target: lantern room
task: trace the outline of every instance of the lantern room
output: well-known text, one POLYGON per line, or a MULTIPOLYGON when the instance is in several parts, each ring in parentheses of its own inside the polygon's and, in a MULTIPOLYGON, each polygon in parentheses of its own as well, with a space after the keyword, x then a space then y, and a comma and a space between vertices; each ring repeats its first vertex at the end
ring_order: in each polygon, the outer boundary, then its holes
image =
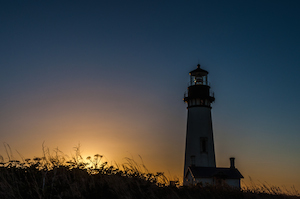
POLYGON ((184 101, 188 104, 188 108, 198 106, 211 108, 211 103, 215 100, 214 95, 210 92, 210 88, 208 80, 208 71, 204 70, 205 69, 200 68, 200 64, 198 64, 196 69, 192 71, 189 73, 190 77, 190 81, 187 94, 184 95, 184 101))
POLYGON ((207 77, 208 73, 207 71, 200 68, 200 64, 198 64, 197 67, 198 68, 194 70, 189 73, 190 77, 190 86, 197 85, 208 85, 208 81, 207 77))

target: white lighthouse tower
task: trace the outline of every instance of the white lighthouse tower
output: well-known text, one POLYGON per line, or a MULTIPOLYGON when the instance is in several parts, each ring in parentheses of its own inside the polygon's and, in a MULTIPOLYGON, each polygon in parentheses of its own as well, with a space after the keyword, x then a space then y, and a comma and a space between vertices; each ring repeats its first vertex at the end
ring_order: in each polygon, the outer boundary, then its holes
POLYGON ((200 68, 200 64, 198 64, 196 69, 189 73, 190 77, 190 84, 188 88, 188 92, 184 99, 187 104, 188 113, 187 120, 186 142, 185 155, 184 174, 185 174, 189 166, 208 167, 216 167, 213 134, 211 112, 211 103, 215 100, 214 96, 210 94, 210 87, 208 81, 208 72, 200 68))
POLYGON ((211 94, 208 78, 208 72, 200 67, 199 63, 196 69, 190 72, 190 83, 188 89, 188 93, 184 95, 184 100, 187 104, 188 115, 187 119, 186 142, 185 151, 184 174, 183 185, 198 184, 206 185, 204 184, 220 185, 225 184, 239 188, 240 186, 240 179, 244 177, 241 174, 235 167, 235 158, 231 157, 230 160, 230 168, 217 168, 216 166, 214 144, 211 111, 211 104, 215 99, 213 94, 211 94))

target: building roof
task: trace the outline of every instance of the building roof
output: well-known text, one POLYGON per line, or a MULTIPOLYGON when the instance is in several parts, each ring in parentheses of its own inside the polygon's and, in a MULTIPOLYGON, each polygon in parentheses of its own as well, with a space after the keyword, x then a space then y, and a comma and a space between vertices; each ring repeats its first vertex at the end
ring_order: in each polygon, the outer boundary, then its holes
POLYGON ((192 76, 204 76, 208 74, 208 71, 204 70, 205 69, 200 68, 200 64, 198 64, 197 67, 198 68, 192 71, 191 70, 189 74, 192 76))
POLYGON ((237 179, 244 178, 240 172, 235 168, 226 168, 208 167, 201 167, 191 166, 190 168, 189 166, 185 176, 186 178, 189 172, 190 172, 193 177, 196 178, 210 178, 214 177, 226 179, 237 179))

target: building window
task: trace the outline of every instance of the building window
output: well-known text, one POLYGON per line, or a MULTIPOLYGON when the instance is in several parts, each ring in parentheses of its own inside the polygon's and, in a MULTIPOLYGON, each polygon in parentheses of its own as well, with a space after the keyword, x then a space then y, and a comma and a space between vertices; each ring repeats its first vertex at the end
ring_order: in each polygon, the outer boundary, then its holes
POLYGON ((207 153, 208 152, 207 147, 207 140, 209 140, 205 137, 201 137, 200 140, 200 152, 203 153, 207 153))

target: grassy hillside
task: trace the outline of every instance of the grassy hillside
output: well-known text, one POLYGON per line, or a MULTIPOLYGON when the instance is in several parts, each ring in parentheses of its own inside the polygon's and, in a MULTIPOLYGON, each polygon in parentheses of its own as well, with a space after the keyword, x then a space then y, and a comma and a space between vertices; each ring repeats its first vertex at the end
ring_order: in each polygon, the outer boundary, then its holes
POLYGON ((93 157, 88 157, 85 161, 80 155, 79 150, 76 151, 76 155, 69 160, 57 149, 52 156, 48 151, 44 151, 44 157, 31 159, 25 159, 21 161, 12 160, 8 153, 7 161, 0 155, 0 198, 4 199, 23 198, 29 198, 33 199, 38 198, 49 199, 64 198, 109 198, 116 199, 120 198, 133 199, 154 199, 158 198, 169 199, 175 199, 179 198, 188 199, 209 199, 213 198, 217 199, 222 198, 240 199, 261 198, 280 199, 285 198, 289 199, 300 198, 300 194, 295 191, 292 193, 287 193, 276 187, 272 187, 264 185, 258 186, 252 186, 241 190, 233 189, 229 187, 222 187, 208 186, 204 187, 196 186, 187 187, 179 186, 178 182, 170 184, 169 180, 161 173, 149 173, 145 167, 128 158, 126 163, 121 165, 111 166, 106 163, 101 161, 102 156, 97 154, 93 157))

